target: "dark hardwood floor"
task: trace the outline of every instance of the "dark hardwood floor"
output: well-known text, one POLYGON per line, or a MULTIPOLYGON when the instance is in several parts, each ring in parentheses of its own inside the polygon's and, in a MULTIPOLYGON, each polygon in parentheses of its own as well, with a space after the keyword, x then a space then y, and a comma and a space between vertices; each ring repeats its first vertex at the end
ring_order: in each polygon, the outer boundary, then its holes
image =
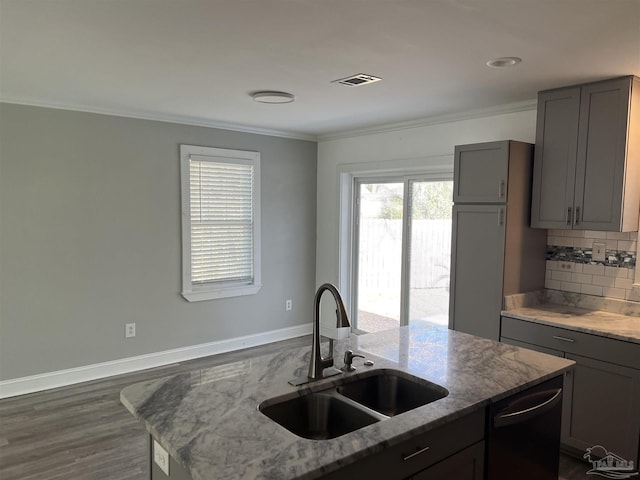
MULTIPOLYGON (((148 479, 146 432, 138 422, 119 402, 119 391, 129 384, 200 368, 206 368, 273 352, 282 349, 310 345, 310 336, 213 356, 172 365, 12 398, 0 400, 0 480, 144 480, 148 479)), ((585 479, 588 466, 563 455, 561 462, 561 480, 580 480, 585 479)))

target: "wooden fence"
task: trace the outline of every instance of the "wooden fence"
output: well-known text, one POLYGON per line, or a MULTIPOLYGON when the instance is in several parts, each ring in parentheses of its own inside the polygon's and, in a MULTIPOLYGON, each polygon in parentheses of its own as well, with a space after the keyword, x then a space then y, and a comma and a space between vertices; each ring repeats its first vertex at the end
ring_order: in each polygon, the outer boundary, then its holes
MULTIPOLYGON (((374 288, 398 288, 401 280, 401 272, 402 220, 368 219, 360 220, 359 283, 361 287, 374 288)), ((410 289, 448 288, 449 284, 451 245, 451 219, 445 220, 413 220, 412 225, 410 289)))

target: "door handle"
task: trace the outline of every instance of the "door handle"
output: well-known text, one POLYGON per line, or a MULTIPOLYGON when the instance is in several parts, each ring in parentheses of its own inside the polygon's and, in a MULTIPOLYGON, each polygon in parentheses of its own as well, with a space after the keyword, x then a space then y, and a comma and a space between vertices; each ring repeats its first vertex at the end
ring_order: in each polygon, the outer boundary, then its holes
MULTIPOLYGON (((503 410, 496 415, 493 420, 494 427, 498 428, 525 422, 533 418, 554 408, 562 399, 562 387, 554 390, 542 392, 538 392, 531 395, 529 397, 534 397, 551 394, 553 395, 544 401, 532 407, 513 412, 502 413, 508 409, 503 410)), ((521 397, 524 399, 528 397, 521 397)))

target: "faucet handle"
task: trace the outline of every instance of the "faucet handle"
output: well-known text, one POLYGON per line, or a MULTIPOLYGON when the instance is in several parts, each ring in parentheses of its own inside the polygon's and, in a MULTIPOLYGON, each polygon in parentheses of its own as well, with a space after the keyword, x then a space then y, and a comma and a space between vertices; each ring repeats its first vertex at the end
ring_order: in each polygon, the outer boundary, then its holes
POLYGON ((365 359, 364 355, 356 354, 351 350, 346 350, 344 356, 344 365, 341 369, 342 371, 347 372, 352 372, 356 370, 356 368, 352 366, 353 358, 357 357, 365 359))

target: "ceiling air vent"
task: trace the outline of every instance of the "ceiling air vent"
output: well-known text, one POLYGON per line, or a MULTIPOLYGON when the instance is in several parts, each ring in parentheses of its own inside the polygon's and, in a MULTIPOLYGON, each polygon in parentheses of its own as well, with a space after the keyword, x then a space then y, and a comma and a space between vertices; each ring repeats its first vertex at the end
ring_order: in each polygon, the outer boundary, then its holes
POLYGON ((364 74, 357 74, 348 77, 332 81, 331 83, 337 83, 348 86, 353 87, 360 86, 376 82, 382 80, 381 78, 370 75, 364 74))

